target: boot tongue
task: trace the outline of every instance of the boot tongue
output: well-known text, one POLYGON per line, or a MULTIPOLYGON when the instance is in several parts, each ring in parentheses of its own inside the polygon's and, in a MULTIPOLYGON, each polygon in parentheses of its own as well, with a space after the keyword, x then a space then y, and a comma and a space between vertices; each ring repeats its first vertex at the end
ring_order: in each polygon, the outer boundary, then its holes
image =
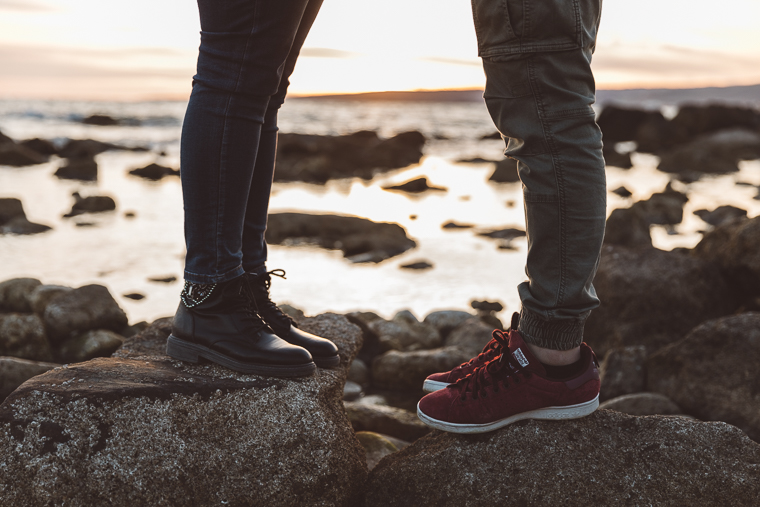
POLYGON ((532 353, 519 332, 515 330, 510 332, 509 351, 515 360, 524 370, 536 373, 541 376, 546 376, 546 372, 544 367, 542 364, 532 353))

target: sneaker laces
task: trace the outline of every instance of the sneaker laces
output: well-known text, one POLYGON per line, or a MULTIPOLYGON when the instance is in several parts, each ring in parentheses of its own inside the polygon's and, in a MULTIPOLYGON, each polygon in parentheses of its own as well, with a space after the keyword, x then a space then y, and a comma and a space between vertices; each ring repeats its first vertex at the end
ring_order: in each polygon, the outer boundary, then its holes
POLYGON ((448 388, 459 389, 461 393, 461 400, 466 400, 468 392, 473 399, 487 396, 486 387, 493 386, 493 392, 498 392, 500 388, 508 389, 511 378, 514 384, 520 384, 521 378, 530 378, 532 373, 525 370, 509 352, 508 338, 503 331, 496 330, 493 335, 494 339, 498 342, 502 349, 500 356, 477 368, 474 372, 446 387, 448 388))
MULTIPOLYGON (((495 330, 492 334, 492 338, 485 346, 479 355, 462 364, 453 369, 461 369, 472 365, 477 362, 489 361, 497 357, 502 352, 502 346, 496 338, 495 336, 497 332, 503 334, 503 332, 499 330, 495 330)), ((507 335, 512 330, 516 330, 519 322, 519 313, 514 313, 512 317, 510 328, 506 330, 507 335)))
POLYGON ((276 269, 260 275, 254 275, 256 278, 261 277, 263 281, 263 289, 256 290, 254 287, 251 293, 251 298, 258 312, 265 314, 267 318, 273 320, 277 324, 284 327, 294 326, 299 327, 294 319, 282 311, 271 299, 269 292, 271 284, 271 276, 276 276, 286 280, 286 272, 282 269, 276 269))

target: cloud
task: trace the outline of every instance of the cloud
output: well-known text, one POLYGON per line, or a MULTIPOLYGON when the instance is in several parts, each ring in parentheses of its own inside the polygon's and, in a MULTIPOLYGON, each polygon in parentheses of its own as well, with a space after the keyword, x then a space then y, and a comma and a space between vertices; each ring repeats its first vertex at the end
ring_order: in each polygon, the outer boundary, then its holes
POLYGON ((301 57, 330 58, 350 58, 358 56, 358 53, 329 48, 318 48, 304 47, 300 52, 301 57))
POLYGON ((27 12, 40 12, 53 11, 57 10, 55 7, 33 1, 23 0, 0 0, 0 10, 7 10, 27 12))

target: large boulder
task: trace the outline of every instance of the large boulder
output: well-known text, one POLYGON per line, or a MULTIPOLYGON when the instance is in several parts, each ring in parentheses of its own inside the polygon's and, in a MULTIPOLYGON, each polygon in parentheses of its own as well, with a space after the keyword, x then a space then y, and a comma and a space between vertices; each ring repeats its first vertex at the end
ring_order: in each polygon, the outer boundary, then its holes
POLYGON ((654 117, 664 119, 661 113, 654 111, 626 108, 613 105, 609 105, 604 107, 597 121, 597 123, 602 131, 604 137, 605 143, 609 143, 635 140, 639 127, 646 121, 654 117))
POLYGON ((43 361, 51 361, 53 356, 42 320, 36 314, 9 313, 0 315, 0 355, 43 361))
POLYGON ((340 347, 341 365, 304 378, 286 379, 242 375, 214 365, 191 365, 153 355, 135 355, 123 358, 101 358, 49 372, 27 381, 0 405, 0 504, 20 507, 67 504, 72 506, 113 505, 209 506, 222 504, 256 506, 322 505, 351 506, 358 504, 367 473, 366 457, 345 415, 341 399, 347 366, 361 345, 361 332, 341 316, 327 314, 301 321, 303 329, 330 338, 340 347))
POLYGON ((373 131, 362 131, 343 136, 327 136, 292 134, 281 134, 278 140, 276 181, 303 181, 317 183, 322 183, 334 178, 358 177, 370 180, 377 171, 399 168, 418 163, 423 154, 421 150, 426 138, 420 133, 415 131, 402 133, 392 138, 383 140, 373 131))
POLYGON ((756 506, 760 482, 760 446, 734 427, 723 423, 706 423, 671 417, 636 417, 600 409, 590 416, 574 421, 525 421, 491 433, 475 435, 460 435, 436 431, 398 452, 385 457, 370 473, 365 500, 367 507, 381 506, 458 505, 504 506, 673 505, 706 506, 723 505, 756 506))
POLYGON ((266 241, 271 244, 315 244, 326 249, 340 249, 346 257, 355 262, 378 262, 400 254, 416 246, 415 242, 406 235, 406 231, 400 225, 393 223, 379 223, 358 217, 331 215, 316 215, 300 213, 275 213, 269 215, 266 233, 266 241))
POLYGON ((79 335, 72 337, 61 344, 58 351, 58 356, 62 362, 73 363, 85 361, 97 357, 107 357, 114 353, 123 344, 123 337, 109 330, 92 330, 79 335))
POLYGON ((27 360, 14 357, 8 357, 0 356, 0 402, 5 399, 8 395, 24 382, 29 379, 59 366, 58 364, 45 362, 27 360))
POLYGON ((750 108, 717 104, 707 105, 684 105, 680 107, 678 113, 671 121, 674 126, 684 130, 691 136, 728 129, 734 129, 757 130, 760 125, 760 114, 757 110, 750 108))
POLYGON ((468 312, 457 310, 440 310, 432 312, 425 317, 423 322, 431 325, 436 328, 444 339, 455 329, 474 316, 474 315, 468 312))
POLYGON ((760 216, 747 220, 739 220, 726 223, 705 234, 702 240, 692 251, 693 256, 701 260, 717 264, 736 288, 742 292, 742 297, 746 298, 760 295, 760 216))
POLYGON ((494 327, 484 322, 479 317, 471 317, 451 332, 447 337, 444 345, 458 348, 466 355, 470 358, 478 355, 492 338, 494 327))
POLYGON ((686 338, 659 351, 647 360, 647 389, 666 395, 688 413, 704 420, 724 421, 743 429, 753 440, 760 441, 760 377, 757 373, 757 366, 760 362, 760 313, 751 312, 706 322, 690 332, 686 338))
POLYGON ((650 222, 649 217, 643 207, 634 205, 628 208, 622 208, 614 209, 607 219, 604 239, 604 243, 610 245, 616 245, 634 248, 647 248, 652 247, 652 242, 650 230, 650 222))
POLYGON ((653 193, 649 199, 639 201, 633 204, 632 208, 638 210, 649 225, 675 225, 680 223, 683 219, 683 206, 688 201, 688 197, 683 193, 673 189, 670 182, 662 192, 653 193))
POLYGON ((647 348, 643 346, 631 346, 620 348, 616 348, 607 352, 600 366, 600 376, 601 382, 600 401, 640 392, 645 391, 646 379, 645 362, 647 355, 647 348))
POLYGON ((4 311, 13 312, 23 312, 27 313, 32 311, 31 296, 35 289, 42 285, 39 280, 32 278, 15 278, 0 283, 0 312, 4 311))
POLYGON ((49 302, 45 310, 43 318, 50 338, 53 342, 58 343, 79 333, 95 329, 105 329, 118 332, 128 325, 127 317, 125 313, 111 295, 107 288, 101 285, 92 284, 62 293, 49 302))
POLYGON ((651 249, 628 249, 623 247, 604 245, 601 260, 594 284, 602 305, 592 312, 585 326, 585 339, 601 358, 609 349, 626 346, 643 345, 651 353, 668 344, 679 340, 702 321, 730 314, 739 304, 736 292, 726 281, 717 267, 687 254, 651 249))
POLYGON ((465 361, 469 360, 471 356, 457 347, 444 347, 439 349, 404 352, 392 350, 375 358, 372 363, 372 371, 373 385, 382 388, 402 390, 421 390, 425 378, 434 373, 448 371, 465 361))
POLYGON ((738 161, 760 158, 760 135, 756 131, 741 130, 726 130, 698 137, 692 142, 676 146, 671 150, 662 153, 658 169, 671 173, 727 173, 739 171, 738 161))

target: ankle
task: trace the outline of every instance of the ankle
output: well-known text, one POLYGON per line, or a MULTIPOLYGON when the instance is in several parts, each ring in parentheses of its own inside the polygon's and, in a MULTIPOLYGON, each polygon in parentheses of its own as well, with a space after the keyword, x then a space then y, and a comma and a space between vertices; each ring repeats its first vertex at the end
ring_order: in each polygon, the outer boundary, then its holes
POLYGON ((580 346, 569 350, 557 350, 540 347, 529 343, 526 344, 535 357, 544 365, 559 366, 569 365, 575 363, 581 359, 580 346))

